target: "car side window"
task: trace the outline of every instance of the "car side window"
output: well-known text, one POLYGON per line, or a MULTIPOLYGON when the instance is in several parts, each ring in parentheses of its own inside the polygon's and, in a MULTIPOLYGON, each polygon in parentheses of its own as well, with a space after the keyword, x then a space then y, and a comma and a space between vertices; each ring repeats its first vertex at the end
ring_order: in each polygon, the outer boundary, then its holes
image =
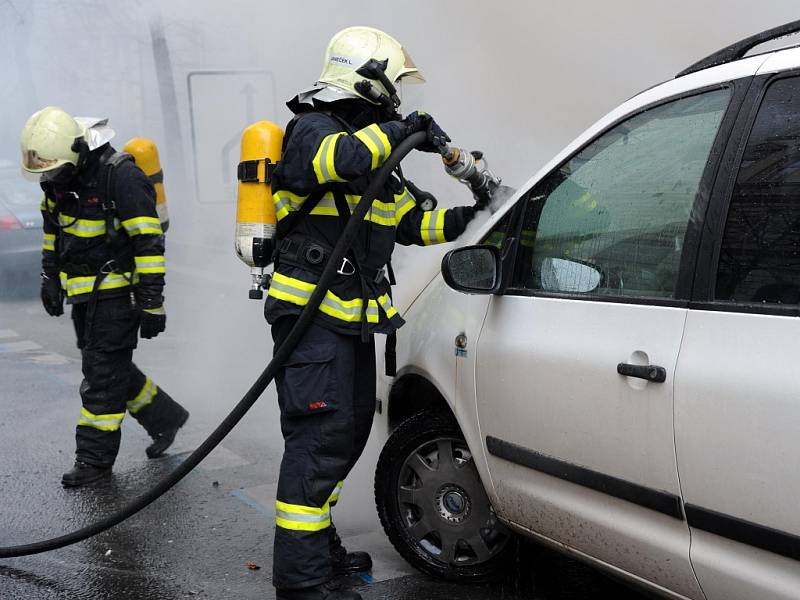
POLYGON ((800 76, 775 81, 767 90, 746 146, 731 199, 720 255, 715 290, 715 299, 724 302, 766 305, 800 304, 800 76))
POLYGON ((730 98, 729 89, 718 89, 666 103, 644 111, 617 125, 599 137, 530 191, 523 220, 512 288, 536 291, 585 295, 589 297, 656 298, 674 298, 682 250, 691 212, 713 143, 730 98))

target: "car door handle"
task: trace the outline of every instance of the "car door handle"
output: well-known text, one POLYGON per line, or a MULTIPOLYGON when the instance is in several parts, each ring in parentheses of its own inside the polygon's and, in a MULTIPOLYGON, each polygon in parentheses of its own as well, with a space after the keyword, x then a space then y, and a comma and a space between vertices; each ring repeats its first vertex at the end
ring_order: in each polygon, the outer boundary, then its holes
POLYGON ((635 365, 627 363, 619 363, 617 366, 617 371, 620 375, 643 379, 655 383, 662 383, 666 381, 666 369, 656 365, 635 365))

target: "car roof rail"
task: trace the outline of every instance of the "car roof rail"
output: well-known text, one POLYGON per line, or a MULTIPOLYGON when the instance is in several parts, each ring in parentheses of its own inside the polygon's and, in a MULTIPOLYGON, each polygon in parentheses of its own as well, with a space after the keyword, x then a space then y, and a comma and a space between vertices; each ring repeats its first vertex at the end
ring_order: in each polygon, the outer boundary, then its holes
POLYGON ((800 32, 800 19, 762 32, 746 38, 722 49, 693 64, 676 75, 676 78, 684 76, 701 70, 735 61, 743 57, 753 48, 761 44, 800 32))

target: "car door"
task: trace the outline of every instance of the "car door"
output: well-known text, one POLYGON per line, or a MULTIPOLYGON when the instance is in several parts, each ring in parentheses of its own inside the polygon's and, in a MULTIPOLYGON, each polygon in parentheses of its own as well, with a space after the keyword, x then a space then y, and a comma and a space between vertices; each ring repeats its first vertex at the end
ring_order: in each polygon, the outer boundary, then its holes
POLYGON ((679 470, 692 538, 691 558, 696 574, 709 600, 784 600, 800 598, 800 443, 800 177, 800 73, 760 80, 753 90, 755 110, 743 112, 743 134, 732 137, 725 162, 733 165, 730 178, 719 178, 707 224, 695 288, 677 370, 675 390, 676 444, 679 470))
POLYGON ((491 300, 477 346, 475 381, 481 433, 485 440, 498 513, 519 526, 689 598, 703 598, 689 564, 689 531, 683 518, 673 436, 673 382, 686 315, 700 212, 717 160, 712 150, 726 135, 720 131, 734 90, 724 86, 653 105, 610 128, 530 190, 515 235, 519 243, 507 291, 491 300))

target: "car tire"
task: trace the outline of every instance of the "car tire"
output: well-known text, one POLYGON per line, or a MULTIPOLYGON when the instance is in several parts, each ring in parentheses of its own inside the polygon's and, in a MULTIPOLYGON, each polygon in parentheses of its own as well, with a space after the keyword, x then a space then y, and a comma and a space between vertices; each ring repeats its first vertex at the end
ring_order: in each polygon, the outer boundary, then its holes
POLYGON ((447 413, 425 410, 407 419, 392 434, 381 452, 375 475, 375 500, 381 523, 392 545, 412 566, 429 575, 446 580, 467 583, 496 579, 513 560, 508 560, 516 545, 514 536, 496 517, 477 471, 474 461, 456 421, 447 413))

